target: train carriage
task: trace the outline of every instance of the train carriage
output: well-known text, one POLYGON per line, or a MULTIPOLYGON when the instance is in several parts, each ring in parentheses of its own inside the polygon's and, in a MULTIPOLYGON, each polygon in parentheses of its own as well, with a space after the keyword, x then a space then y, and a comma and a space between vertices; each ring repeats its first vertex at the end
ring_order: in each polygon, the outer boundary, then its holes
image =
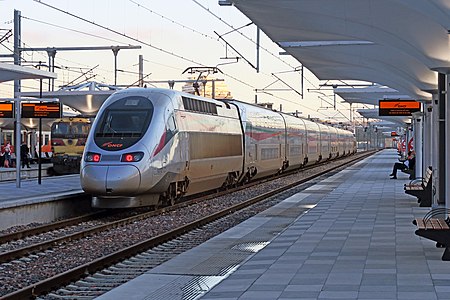
POLYGON ((237 107, 225 103, 210 99, 200 98, 187 94, 182 97, 182 103, 176 113, 180 134, 180 139, 185 144, 183 152, 185 155, 184 160, 187 166, 185 176, 189 178, 189 193, 194 193, 220 187, 224 184, 229 185, 236 184, 242 172, 243 148, 243 137, 237 107))
POLYGON ((286 160, 286 137, 285 126, 283 118, 279 113, 256 106, 236 101, 226 101, 239 108, 243 131, 245 138, 245 144, 244 175, 246 180, 253 178, 258 178, 281 171, 284 167, 286 160))

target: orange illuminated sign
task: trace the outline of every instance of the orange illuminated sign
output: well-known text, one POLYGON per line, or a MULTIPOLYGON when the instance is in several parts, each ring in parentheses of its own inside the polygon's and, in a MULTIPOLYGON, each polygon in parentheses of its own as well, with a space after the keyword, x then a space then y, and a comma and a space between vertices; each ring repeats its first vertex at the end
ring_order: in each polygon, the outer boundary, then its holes
POLYGON ((414 112, 419 112, 421 109, 421 105, 419 102, 412 100, 379 100, 379 116, 410 116, 414 112))
POLYGON ((14 103, 12 102, 0 102, 0 118, 14 118, 14 103))
POLYGON ((22 103, 22 118, 61 118, 61 106, 59 102, 47 102, 45 103, 22 103))

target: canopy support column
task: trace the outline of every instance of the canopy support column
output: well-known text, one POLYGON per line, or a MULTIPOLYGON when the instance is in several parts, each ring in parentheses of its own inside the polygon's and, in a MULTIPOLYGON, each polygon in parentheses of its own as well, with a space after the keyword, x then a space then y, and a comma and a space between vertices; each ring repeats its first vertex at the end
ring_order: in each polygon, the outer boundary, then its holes
POLYGON ((418 177, 423 177, 423 145, 422 141, 423 137, 423 114, 420 112, 416 112, 418 113, 413 113, 413 127, 414 145, 414 149, 416 153, 415 176, 418 177))
MULTIPOLYGON (((450 82, 450 77, 447 73, 445 80, 445 86, 446 86, 445 90, 446 92, 444 96, 445 100, 445 111, 444 118, 445 134, 444 132, 445 140, 445 149, 450 149, 450 140, 449 142, 450 134, 450 122, 447 120, 450 120, 450 98, 448 94, 448 89, 450 82)), ((450 177, 450 160, 448 156, 445 152, 443 156, 444 160, 440 165, 445 166, 445 175, 444 179, 440 179, 441 185, 444 185, 444 189, 445 187, 443 202, 445 201, 446 208, 449 208, 450 205, 448 197, 450 196, 450 183, 449 185, 450 177)))
POLYGON ((432 105, 431 103, 429 104, 424 104, 423 127, 423 169, 425 169, 429 166, 432 166, 432 105))
POLYGON ((433 94, 432 109, 432 135, 431 137, 432 141, 432 145, 431 149, 432 155, 431 159, 432 161, 432 168, 433 170, 432 175, 432 179, 433 189, 437 193, 433 193, 433 205, 438 205, 439 201, 439 194, 437 191, 439 190, 439 171, 438 173, 439 167, 439 109, 438 105, 439 99, 439 94, 433 94))

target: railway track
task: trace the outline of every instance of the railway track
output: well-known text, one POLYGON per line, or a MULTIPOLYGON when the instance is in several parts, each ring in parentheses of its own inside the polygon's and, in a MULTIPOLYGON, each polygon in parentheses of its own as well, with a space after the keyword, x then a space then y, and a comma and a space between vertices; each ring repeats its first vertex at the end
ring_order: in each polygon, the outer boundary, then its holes
MULTIPOLYGON (((135 216, 90 228, 66 237, 62 237, 44 242, 44 245, 27 246, 27 249, 16 249, 14 253, 0 253, 0 261, 9 263, 0 264, 1 270, 5 264, 7 270, 9 265, 28 264, 29 260, 36 262, 43 258, 51 256, 61 248, 71 248, 77 239, 90 239, 89 243, 95 243, 95 238, 107 231, 120 230, 130 224, 135 225, 149 218, 155 218, 152 224, 162 225, 162 230, 153 232, 142 241, 141 237, 112 251, 104 253, 85 263, 68 264, 68 268, 59 273, 55 271, 46 276, 47 279, 38 280, 30 285, 21 287, 15 291, 5 295, 0 299, 23 299, 32 298, 85 276, 96 272, 132 256, 152 249, 150 253, 140 255, 144 257, 152 257, 151 253, 158 252, 158 246, 166 250, 165 243, 169 241, 169 249, 171 244, 177 244, 176 240, 187 233, 188 241, 199 240, 190 235, 198 229, 224 217, 284 191, 314 178, 341 167, 349 162, 341 163, 337 162, 333 168, 317 172, 300 180, 293 180, 289 183, 245 200, 228 207, 217 208, 215 212, 202 214, 203 209, 212 205, 210 201, 185 204, 152 212, 148 212, 135 216), (189 220, 184 219, 178 223, 174 222, 170 228, 164 228, 164 219, 181 219, 180 215, 172 214, 182 207, 197 206, 190 210, 200 217, 189 220), (17 262, 11 264, 10 259, 21 257, 17 262), (23 256, 31 253, 39 253, 28 256, 23 256)), ((146 269, 141 266, 131 267, 134 271, 125 276, 123 280, 130 280, 130 276, 138 276, 134 270, 138 269, 141 273, 148 268, 160 263, 160 259, 154 260, 150 263, 144 263, 146 269)), ((107 272, 114 273, 117 269, 121 274, 131 272, 129 267, 126 272, 116 266, 107 272)), ((354 157, 352 161, 363 159, 359 155, 354 157)), ((144 226, 137 226, 141 231, 144 226)), ((205 233, 199 236, 205 237, 205 233)), ((175 247, 184 251, 181 247, 175 247)), ((102 240, 101 236, 97 240, 102 240)), ((178 254, 175 250, 174 255, 178 254)), ((187 245, 192 243, 183 243, 187 245)))

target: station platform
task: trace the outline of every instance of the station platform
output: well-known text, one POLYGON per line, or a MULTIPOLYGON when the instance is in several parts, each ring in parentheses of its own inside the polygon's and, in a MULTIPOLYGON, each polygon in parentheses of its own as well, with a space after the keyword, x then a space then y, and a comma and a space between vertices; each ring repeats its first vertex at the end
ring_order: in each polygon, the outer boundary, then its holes
MULTIPOLYGON (((32 165, 30 169, 25 169, 21 181, 20 188, 17 187, 15 180, 0 181, 0 230, 19 225, 23 225, 35 222, 43 223, 53 221, 59 218, 72 216, 82 212, 86 212, 90 210, 90 200, 81 188, 80 177, 78 174, 72 175, 48 177, 42 177, 40 185, 37 178, 26 179, 25 172, 37 172, 37 165, 32 165), (80 201, 80 197, 85 197, 81 200, 80 201)), ((15 169, 7 168, 1 168, 0 173, 9 172, 8 176, 15 178, 15 169)))
POLYGON ((422 217, 430 208, 419 208, 415 197, 404 194, 403 185, 409 181, 407 174, 399 173, 396 180, 390 179, 389 175, 398 156, 395 150, 384 150, 349 167, 305 190, 286 199, 282 202, 193 249, 177 256, 165 263, 97 298, 101 300, 118 299, 191 299, 224 300, 327 299, 450 299, 450 263, 440 260, 444 249, 435 247, 435 242, 420 238, 414 234, 415 228, 411 221, 416 217, 422 217))
POLYGON ((19 189, 16 185, 16 181, 9 180, 0 182, 0 189, 1 193, 0 200, 0 208, 15 206, 18 206, 30 203, 41 201, 41 199, 56 199, 62 196, 77 193, 83 193, 80 183, 80 176, 77 174, 72 175, 49 177, 43 177, 40 185, 37 178, 27 179, 25 178, 21 180, 21 186, 19 189))
MULTIPOLYGON (((16 168, 8 168, 0 167, 0 182, 7 181, 11 181, 16 179, 16 168)), ((21 178, 25 179, 36 178, 38 177, 38 165, 36 164, 30 164, 30 168, 25 167, 21 169, 21 178)), ((44 177, 48 176, 50 168, 52 168, 52 164, 42 164, 41 167, 41 176, 44 177)))

